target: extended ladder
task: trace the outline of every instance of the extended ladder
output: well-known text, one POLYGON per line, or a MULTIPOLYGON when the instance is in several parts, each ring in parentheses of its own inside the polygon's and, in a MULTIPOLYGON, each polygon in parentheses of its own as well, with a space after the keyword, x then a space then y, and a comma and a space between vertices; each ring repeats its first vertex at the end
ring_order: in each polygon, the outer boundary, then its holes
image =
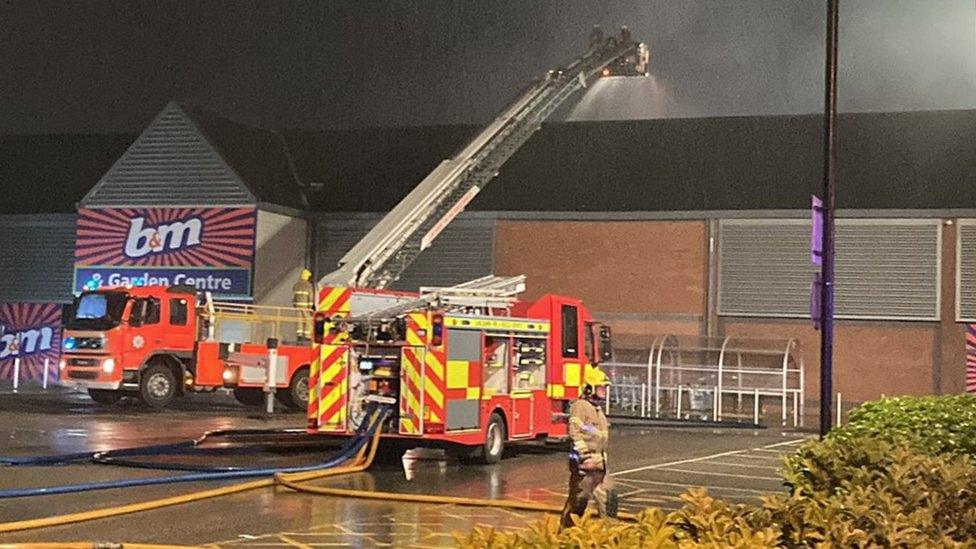
POLYGON ((624 28, 619 37, 604 38, 601 32, 591 35, 591 46, 584 55, 561 69, 549 71, 511 104, 454 157, 443 161, 340 260, 338 269, 319 280, 319 287, 341 286, 384 288, 396 280, 413 261, 498 173, 501 167, 566 99, 603 71, 633 75, 647 75, 647 50, 644 45, 631 40, 629 31, 624 28))
POLYGON ((391 306, 343 319, 348 322, 364 322, 389 320, 410 312, 430 307, 435 307, 442 310, 477 309, 487 312, 499 309, 508 309, 516 300, 517 295, 525 289, 524 276, 504 277, 491 275, 451 287, 422 287, 418 297, 408 301, 404 301, 391 306))

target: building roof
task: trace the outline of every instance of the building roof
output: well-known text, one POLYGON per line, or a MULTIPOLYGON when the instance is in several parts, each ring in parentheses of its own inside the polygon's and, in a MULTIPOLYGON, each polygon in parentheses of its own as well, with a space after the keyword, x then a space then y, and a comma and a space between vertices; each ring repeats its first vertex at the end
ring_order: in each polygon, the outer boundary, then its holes
POLYGON ((281 134, 274 130, 268 130, 230 120, 212 112, 185 105, 180 105, 201 131, 207 140, 241 179, 259 203, 272 204, 302 210, 308 209, 298 175, 294 168, 290 153, 281 134))
MULTIPOLYGON (((667 211, 807 209, 810 194, 819 194, 822 183, 822 116, 797 116, 707 118, 546 124, 502 169, 501 173, 474 201, 468 209, 494 211, 667 211)), ((443 126, 341 130, 266 130, 242 124, 203 110, 178 105, 258 202, 321 212, 387 212, 440 162, 454 154, 479 130, 473 126, 443 126), (319 189, 308 192, 308 208, 304 203, 303 186, 319 189)), ((976 187, 969 179, 976 168, 976 111, 933 111, 925 112, 841 114, 838 129, 837 203, 840 208, 875 209, 951 209, 976 207, 976 187)), ((0 200, 0 213, 69 212, 136 138, 131 135, 0 136, 0 183, 12 200, 0 200)))
MULTIPOLYGON (((471 210, 504 211, 664 211, 807 209, 811 194, 822 193, 822 116, 806 116, 744 117, 561 123, 546 124, 502 169, 500 175, 469 205, 471 210)), ((864 209, 943 209, 976 207, 976 186, 970 181, 976 166, 976 111, 936 111, 928 112, 843 114, 838 122, 837 207, 864 209)), ((372 129, 347 132, 341 143, 315 142, 319 152, 299 148, 298 158, 318 154, 319 164, 300 161, 304 178, 325 183, 325 190, 311 196, 312 208, 319 211, 387 211, 442 159, 452 155, 477 129, 472 127, 386 129, 372 129)))

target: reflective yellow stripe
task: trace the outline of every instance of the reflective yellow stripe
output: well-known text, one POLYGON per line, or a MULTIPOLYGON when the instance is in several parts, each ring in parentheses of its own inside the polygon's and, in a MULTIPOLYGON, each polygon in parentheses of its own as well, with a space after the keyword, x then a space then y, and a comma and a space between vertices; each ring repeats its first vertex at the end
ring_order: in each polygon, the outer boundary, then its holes
POLYGON ((438 407, 443 408, 444 402, 444 398, 441 392, 434 383, 428 383, 424 385, 428 395, 432 398, 434 402, 438 407))
POLYGON ((496 318, 464 317, 451 317, 449 316, 444 319, 445 326, 453 328, 468 329, 487 329, 508 330, 543 333, 549 331, 549 322, 542 320, 512 320, 496 318))
POLYGON ((479 398, 480 391, 480 387, 473 387, 471 388, 467 388, 466 393, 466 399, 470 400, 474 400, 479 398))
POLYGON ((564 381, 566 386, 571 387, 579 387, 581 379, 581 365, 577 363, 564 363, 565 374, 564 381))
POLYGON ((447 374, 446 385, 448 389, 454 389, 467 388, 469 379, 469 364, 467 361, 453 360, 447 360, 447 374))
POLYGON ((339 299, 347 289, 343 288, 333 288, 322 301, 319 307, 319 310, 324 311, 329 311, 339 299))
POLYGON ((435 353, 431 352, 426 355, 427 365, 431 373, 439 380, 444 380, 444 366, 437 357, 435 353))

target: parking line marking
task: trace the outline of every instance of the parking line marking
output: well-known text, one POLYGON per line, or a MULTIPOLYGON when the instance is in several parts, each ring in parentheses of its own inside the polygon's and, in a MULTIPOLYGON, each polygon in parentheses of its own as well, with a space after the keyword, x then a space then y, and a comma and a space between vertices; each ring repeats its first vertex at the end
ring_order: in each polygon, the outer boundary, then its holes
POLYGON ((617 476, 624 475, 647 470, 659 469, 682 464, 698 462, 741 453, 748 451, 747 450, 737 450, 724 452, 710 455, 664 463, 645 466, 621 471, 614 472, 609 476, 617 476))
MULTIPOLYGON (((642 484, 650 484, 674 487, 686 490, 691 488, 700 487, 695 485, 675 483, 660 481, 637 479, 627 479, 631 481, 642 484)), ((761 490, 742 488, 718 486, 708 486, 707 490, 745 492, 757 494, 769 494, 769 490, 761 490)))
POLYGON ((715 476, 753 480, 783 481, 783 479, 778 477, 770 477, 750 475, 744 475, 729 473, 713 472, 699 471, 675 468, 663 468, 662 471, 674 472, 688 474, 711 476, 715 476))
POLYGON ((737 463, 721 462, 701 462, 701 464, 714 465, 719 466, 738 467, 742 468, 763 469, 776 471, 780 470, 778 466, 762 465, 754 465, 737 463))

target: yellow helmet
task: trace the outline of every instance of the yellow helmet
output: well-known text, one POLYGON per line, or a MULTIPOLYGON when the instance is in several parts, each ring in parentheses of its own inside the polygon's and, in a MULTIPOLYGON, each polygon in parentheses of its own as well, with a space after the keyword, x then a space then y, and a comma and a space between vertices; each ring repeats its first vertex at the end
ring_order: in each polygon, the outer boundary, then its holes
POLYGON ((301 276, 301 280, 306 281, 310 281, 312 277, 312 272, 308 269, 303 269, 300 276, 301 276))
POLYGON ((599 368, 589 364, 586 364, 584 372, 584 387, 588 386, 594 388, 600 386, 606 386, 610 385, 610 381, 607 375, 599 368))

